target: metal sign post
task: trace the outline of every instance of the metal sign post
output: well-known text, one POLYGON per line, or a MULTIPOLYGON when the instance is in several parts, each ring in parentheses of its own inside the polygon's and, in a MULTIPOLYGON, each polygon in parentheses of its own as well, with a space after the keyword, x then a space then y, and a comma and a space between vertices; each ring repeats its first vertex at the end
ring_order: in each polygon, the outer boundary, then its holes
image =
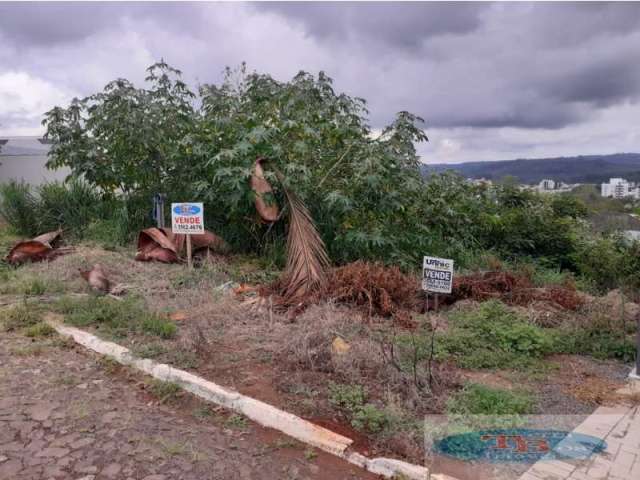
POLYGON ((192 261, 192 250, 191 235, 187 233, 186 238, 186 242, 187 258, 188 268, 191 269, 193 268, 192 261))
POLYGON ((636 342, 637 340, 636 362, 636 367, 635 374, 638 379, 640 379, 640 312, 638 312, 636 316, 637 322, 637 337, 636 342))
POLYGON ((153 214, 155 221, 156 219, 157 228, 165 228, 165 216, 164 205, 166 198, 166 194, 159 193, 154 196, 154 207, 153 214))
POLYGON ((435 314, 435 320, 430 317, 432 330, 431 339, 430 353, 428 361, 429 385, 432 388, 433 381, 432 368, 435 346, 435 339, 437 327, 437 315, 439 307, 439 293, 451 293, 452 289, 453 275, 453 260, 434 257, 425 256, 423 260, 423 267, 422 288, 425 292, 425 314, 429 317, 429 294, 433 292, 433 310, 435 314))
POLYGON ((192 262, 192 249, 191 234, 204 234, 203 203, 172 203, 171 209, 172 215, 172 232, 175 234, 182 234, 186 235, 187 264, 190 269, 193 267, 192 262))

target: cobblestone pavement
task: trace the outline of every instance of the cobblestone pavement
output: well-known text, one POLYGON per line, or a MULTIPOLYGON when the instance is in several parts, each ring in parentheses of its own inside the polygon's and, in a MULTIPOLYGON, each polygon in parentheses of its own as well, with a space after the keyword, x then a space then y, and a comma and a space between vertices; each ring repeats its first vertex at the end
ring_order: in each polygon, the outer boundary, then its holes
POLYGON ((606 441, 606 449, 588 460, 576 464, 560 461, 541 461, 534 464, 519 480, 640 480, 640 407, 619 407, 613 408, 601 407, 578 427, 573 431, 592 436, 606 441))
POLYGON ((15 334, 0 334, 0 480, 54 479, 91 480, 122 480, 291 479, 369 479, 377 478, 328 454, 311 450, 274 431, 267 430, 211 407, 186 394, 173 403, 161 402, 151 395, 143 377, 115 366, 80 348, 35 342, 15 334))

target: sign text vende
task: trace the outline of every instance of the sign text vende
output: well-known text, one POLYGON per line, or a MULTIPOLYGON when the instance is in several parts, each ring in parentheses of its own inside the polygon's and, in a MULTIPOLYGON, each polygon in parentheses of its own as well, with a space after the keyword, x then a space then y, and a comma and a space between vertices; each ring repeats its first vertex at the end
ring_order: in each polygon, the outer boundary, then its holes
POLYGON ((423 262, 423 270, 422 289, 428 292, 439 293, 451 293, 453 277, 453 260, 434 257, 425 256, 423 262))
POLYGON ((204 233, 203 207, 203 203, 184 202, 186 203, 172 203, 171 207, 172 217, 172 232, 178 234, 200 234, 204 233))

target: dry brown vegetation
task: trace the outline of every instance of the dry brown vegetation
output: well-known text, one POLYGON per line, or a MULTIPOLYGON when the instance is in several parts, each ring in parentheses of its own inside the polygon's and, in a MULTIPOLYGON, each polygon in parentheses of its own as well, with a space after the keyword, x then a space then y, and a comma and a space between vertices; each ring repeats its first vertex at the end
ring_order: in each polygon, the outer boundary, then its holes
POLYGON ((513 272, 497 270, 459 276, 454 279, 452 295, 445 299, 449 304, 461 299, 472 299, 478 301, 483 301, 491 299, 498 299, 508 304, 525 306, 535 302, 543 302, 549 305, 560 309, 575 310, 584 303, 583 297, 577 292, 575 286, 569 282, 563 285, 551 285, 544 287, 535 287, 527 275, 513 272))
MULTIPOLYGON (((415 356, 434 327, 441 333, 447 333, 449 317, 456 312, 477 310, 482 294, 476 302, 474 294, 447 307, 437 316, 420 313, 422 307, 418 279, 382 265, 358 262, 330 270, 324 299, 313 298, 293 321, 286 311, 276 308, 277 302, 263 299, 262 308, 248 309, 241 300, 249 295, 259 298, 256 289, 242 287, 243 295, 236 295, 231 281, 250 280, 267 283, 269 278, 252 260, 239 257, 213 257, 191 272, 184 265, 134 261, 133 250, 108 251, 80 244, 73 253, 51 262, 25 265, 13 273, 15 282, 29 277, 62 284, 66 292, 87 293, 89 288, 77 271, 100 263, 113 283, 128 285, 128 294, 140 297, 151 310, 164 313, 178 326, 177 337, 169 340, 151 339, 138 333, 121 340, 140 355, 192 370, 217 382, 299 414, 355 438, 357 447, 373 454, 396 454, 419 461, 421 453, 421 424, 424 414, 445 412, 447 399, 467 381, 510 387, 507 375, 500 377, 500 383, 440 360, 432 362, 415 356), (332 401, 331 384, 364 392, 366 413, 385 425, 383 433, 354 428, 354 415, 332 401), (410 324, 398 320, 410 314, 410 324)), ((543 326, 569 325, 573 322, 620 322, 607 314, 617 302, 617 298, 584 299, 585 303, 575 311, 539 297, 522 305, 517 301, 509 308, 522 314, 532 323, 543 326)), ((553 401, 560 405, 570 397, 580 405, 596 405, 603 399, 604 386, 590 382, 583 389, 573 383, 558 381, 553 401)), ((538 389, 543 379, 521 377, 512 386, 538 389)), ((490 281, 514 290, 525 283, 512 282, 504 275, 490 281)), ((621 312, 629 313, 634 309, 627 304, 621 312)), ((587 370, 582 364, 575 364, 578 372, 587 370)), ((576 376, 574 371, 553 375, 576 376)))

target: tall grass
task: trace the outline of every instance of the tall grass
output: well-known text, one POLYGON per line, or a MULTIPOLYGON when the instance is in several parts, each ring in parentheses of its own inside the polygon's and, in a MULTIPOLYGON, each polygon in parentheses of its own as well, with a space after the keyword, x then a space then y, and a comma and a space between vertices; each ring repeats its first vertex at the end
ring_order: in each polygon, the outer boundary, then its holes
POLYGON ((36 188, 36 194, 38 198, 37 212, 40 231, 51 231, 63 227, 67 233, 77 237, 81 237, 88 224, 103 214, 103 200, 98 193, 87 184, 79 180, 75 179, 65 184, 58 182, 46 183, 36 188))
POLYGON ((36 235, 39 230, 38 218, 36 214, 38 205, 38 199, 34 196, 31 188, 28 184, 12 180, 5 184, 0 184, 0 216, 12 227, 16 234, 30 237, 36 235))
POLYGON ((142 198, 128 198, 102 194, 83 181, 77 179, 73 179, 65 183, 51 182, 34 188, 23 182, 11 181, 5 184, 0 184, 0 215, 16 234, 26 237, 30 237, 60 228, 64 229, 66 238, 81 239, 89 239, 108 246, 122 245, 132 240, 136 232, 148 222, 147 208, 151 206, 142 198))

